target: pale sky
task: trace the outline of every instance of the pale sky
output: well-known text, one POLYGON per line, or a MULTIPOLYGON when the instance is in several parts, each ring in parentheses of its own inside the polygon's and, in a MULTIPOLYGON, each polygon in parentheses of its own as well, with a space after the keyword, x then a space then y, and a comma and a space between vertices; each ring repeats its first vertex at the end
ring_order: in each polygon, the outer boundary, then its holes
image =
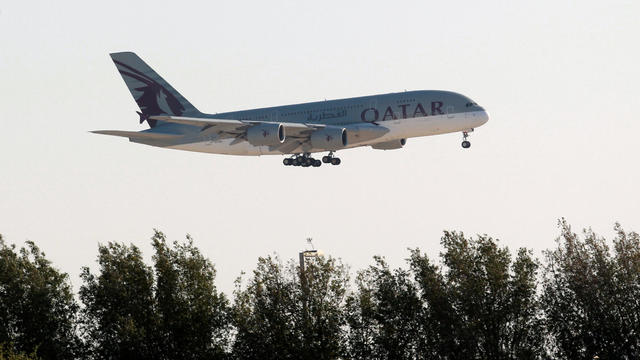
POLYGON ((409 248, 420 247, 436 258, 443 229, 492 235, 513 251, 524 245, 538 253, 555 245, 557 219, 564 216, 578 230, 588 226, 610 238, 615 220, 628 230, 640 231, 640 170, 638 166, 640 124, 636 108, 640 103, 640 1, 360 1, 150 2, 0 1, 0 232, 8 242, 22 246, 25 240, 34 240, 61 271, 69 273, 77 292, 81 265, 95 266, 98 242, 116 241, 137 244, 150 259, 152 228, 159 228, 174 241, 189 233, 218 270, 217 286, 229 294, 240 271, 252 271, 258 257, 275 252, 285 259, 294 258, 312 236, 316 247, 350 265, 354 271, 371 264, 373 255, 384 255, 393 266, 403 265, 409 248), (384 151, 362 148, 339 152, 343 165, 317 168, 283 167, 281 156, 239 157, 168 150, 130 143, 127 139, 89 134, 90 129, 144 130, 147 125, 138 125, 137 107, 107 53, 133 50, 203 112, 219 112, 409 90, 438 89, 460 92, 486 108, 491 119, 471 136, 472 148, 462 150, 460 133, 409 139, 404 150, 384 151))

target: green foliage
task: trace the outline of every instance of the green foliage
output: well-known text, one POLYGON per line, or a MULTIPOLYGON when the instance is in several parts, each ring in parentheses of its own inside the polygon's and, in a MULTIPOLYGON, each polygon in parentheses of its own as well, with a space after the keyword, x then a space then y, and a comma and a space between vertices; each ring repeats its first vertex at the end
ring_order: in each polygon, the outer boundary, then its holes
POLYGON ((185 241, 168 244, 164 234, 156 230, 152 238, 153 268, 145 264, 137 246, 114 243, 99 246, 96 274, 84 267, 79 295, 83 309, 75 303, 67 275, 57 271, 32 241, 20 249, 6 245, 0 235, 0 359, 114 359, 125 358, 148 359, 333 359, 342 358, 365 359, 540 359, 549 356, 565 359, 640 359, 640 236, 615 225, 616 236, 611 244, 588 229, 581 240, 562 219, 557 248, 546 252, 541 285, 538 289, 538 262, 526 248, 513 254, 488 235, 469 238, 458 232, 445 232, 441 240, 443 250, 436 262, 418 250, 411 250, 407 269, 391 269, 382 257, 374 257, 375 263, 357 274, 354 291, 349 291, 348 268, 333 258, 306 258, 303 270, 293 261, 284 264, 276 257, 259 258, 256 269, 245 284, 238 278, 233 305, 215 288, 216 267, 202 255, 189 235, 185 241))
POLYGON ((375 257, 376 264, 359 273, 357 279, 357 292, 348 297, 346 314, 348 325, 347 346, 346 353, 348 357, 362 359, 374 358, 389 359, 414 359, 421 353, 420 342, 422 338, 420 333, 422 308, 417 289, 408 272, 402 269, 390 270, 383 258, 375 257))
POLYGON ((0 343, 0 360, 38 360, 38 358, 35 350, 30 354, 23 352, 16 352, 13 348, 13 346, 9 346, 4 343, 0 343))
POLYGON ((233 355, 239 359, 332 359, 338 357, 341 344, 344 299, 348 282, 347 269, 333 258, 325 259, 321 258, 307 259, 304 274, 292 262, 285 268, 277 258, 267 257, 259 259, 257 267, 245 290, 241 288, 241 280, 238 280, 233 309, 235 326, 237 333, 233 348, 233 355))
POLYGON ((437 353, 448 358, 486 358, 515 359, 538 358, 543 355, 543 329, 540 320, 540 306, 536 294, 536 274, 538 264, 525 249, 520 249, 514 263, 507 248, 500 248, 496 240, 486 236, 480 236, 476 239, 466 238, 462 233, 445 232, 441 242, 445 251, 440 255, 444 267, 443 271, 432 265, 426 255, 421 255, 417 250, 413 251, 410 261, 425 303, 426 312, 425 317, 426 333, 439 339, 437 353))
POLYGON ((223 294, 218 293, 214 284, 216 272, 213 264, 200 253, 188 235, 186 243, 173 242, 173 246, 168 245, 163 233, 156 230, 151 242, 156 252, 153 256, 154 268, 145 265, 138 247, 114 243, 99 246, 99 272, 95 276, 88 268, 84 268, 81 276, 84 282, 80 290, 80 297, 84 305, 82 321, 91 357, 97 359, 131 358, 142 359, 206 359, 223 358, 229 345, 231 329, 227 301, 223 294))
POLYGON ((625 233, 619 224, 615 225, 616 237, 613 241, 614 248, 613 255, 603 238, 598 236, 591 230, 584 230, 584 241, 574 233, 563 218, 559 223, 561 235, 558 239, 558 246, 555 250, 546 252, 546 264, 543 285, 543 300, 546 316, 546 324, 556 356, 571 359, 590 359, 596 355, 601 359, 640 359, 640 276, 640 237, 636 232, 625 233))
POLYGON ((442 242, 445 251, 441 255, 443 269, 417 250, 413 250, 409 260, 410 272, 401 269, 391 270, 381 258, 376 258, 376 264, 358 275, 358 292, 350 297, 348 304, 349 333, 347 345, 349 357, 357 358, 406 359, 429 358, 456 359, 460 358, 479 359, 483 358, 516 359, 539 358, 543 353, 543 336, 539 305, 536 295, 536 272, 538 265, 526 250, 521 249, 514 263, 508 249, 499 247, 496 240, 483 235, 476 239, 467 239, 462 233, 445 232, 442 242))
POLYGON ((165 237, 161 232, 155 231, 152 241, 155 252, 153 258, 157 282, 155 294, 160 342, 163 356, 169 359, 211 359, 223 357, 230 340, 230 327, 227 308, 228 303, 224 295, 218 293, 214 284, 216 272, 212 263, 203 256, 193 244, 193 240, 188 236, 185 245, 174 241, 173 248, 167 245, 165 237))
POLYGON ((151 269, 144 264, 140 250, 136 247, 111 242, 106 245, 100 245, 98 258, 99 274, 94 276, 86 266, 82 271, 81 277, 84 282, 80 289, 80 299, 84 305, 82 320, 91 356, 95 359, 129 358, 148 359, 158 358, 157 320, 154 312, 153 289, 153 274, 151 269))
POLYGON ((15 246, 7 246, 0 235, 0 342, 5 344, 2 348, 3 356, 17 358, 25 357, 24 353, 32 353, 43 359, 64 359, 73 358, 81 354, 81 344, 76 331, 76 317, 78 306, 74 300, 67 273, 62 273, 52 267, 51 263, 33 242, 27 241, 27 247, 16 251, 15 246))
POLYGON ((341 351, 342 337, 342 327, 344 323, 344 308, 349 279, 347 267, 332 257, 317 257, 306 260, 303 274, 297 267, 299 276, 304 278, 303 282, 299 281, 299 300, 303 305, 303 314, 302 331, 304 342, 304 358, 319 359, 335 359, 341 351))
POLYGON ((257 267, 254 271, 254 275, 246 290, 240 289, 240 280, 238 280, 233 309, 234 317, 234 324, 237 330, 236 339, 234 345, 234 355, 239 359, 258 359, 263 357, 267 359, 290 359, 299 358, 302 345, 302 340, 297 326, 301 321, 302 304, 297 301, 297 285, 295 279, 284 271, 283 266, 278 260, 271 257, 259 258, 257 267))

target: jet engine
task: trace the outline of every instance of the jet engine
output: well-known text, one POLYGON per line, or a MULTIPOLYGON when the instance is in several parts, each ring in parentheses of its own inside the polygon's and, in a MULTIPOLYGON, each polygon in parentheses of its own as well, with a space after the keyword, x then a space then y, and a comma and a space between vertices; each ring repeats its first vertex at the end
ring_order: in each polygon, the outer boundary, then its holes
POLYGON ((329 126, 324 128, 317 130, 312 133, 310 138, 312 147, 316 149, 331 150, 335 150, 343 148, 347 146, 348 142, 347 137, 347 133, 346 129, 339 127, 329 126))
POLYGON ((251 145, 258 146, 269 146, 282 144, 285 140, 285 127, 281 124, 263 123, 252 126, 246 132, 247 140, 251 145))
POLYGON ((406 143, 406 139, 402 138, 404 139, 400 139, 384 142, 373 144, 370 146, 374 149, 385 150, 390 150, 402 148, 406 143))

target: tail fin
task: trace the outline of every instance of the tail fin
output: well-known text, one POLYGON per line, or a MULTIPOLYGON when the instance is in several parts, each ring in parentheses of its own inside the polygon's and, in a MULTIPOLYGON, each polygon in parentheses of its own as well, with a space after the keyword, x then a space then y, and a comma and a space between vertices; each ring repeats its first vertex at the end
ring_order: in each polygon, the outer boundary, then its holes
POLYGON ((201 113, 188 101, 149 66, 133 52, 110 53, 110 55, 129 90, 140 108, 140 123, 147 120, 151 127, 155 127, 157 121, 148 119, 150 116, 159 115, 197 115, 201 113))

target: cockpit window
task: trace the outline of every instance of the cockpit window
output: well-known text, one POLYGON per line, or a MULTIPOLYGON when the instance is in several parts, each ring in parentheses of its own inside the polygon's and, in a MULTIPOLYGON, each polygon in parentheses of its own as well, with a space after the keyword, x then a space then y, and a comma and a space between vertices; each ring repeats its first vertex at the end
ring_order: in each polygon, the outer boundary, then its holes
POLYGON ((474 102, 470 102, 465 105, 465 107, 479 106, 478 105, 478 104, 474 102))

